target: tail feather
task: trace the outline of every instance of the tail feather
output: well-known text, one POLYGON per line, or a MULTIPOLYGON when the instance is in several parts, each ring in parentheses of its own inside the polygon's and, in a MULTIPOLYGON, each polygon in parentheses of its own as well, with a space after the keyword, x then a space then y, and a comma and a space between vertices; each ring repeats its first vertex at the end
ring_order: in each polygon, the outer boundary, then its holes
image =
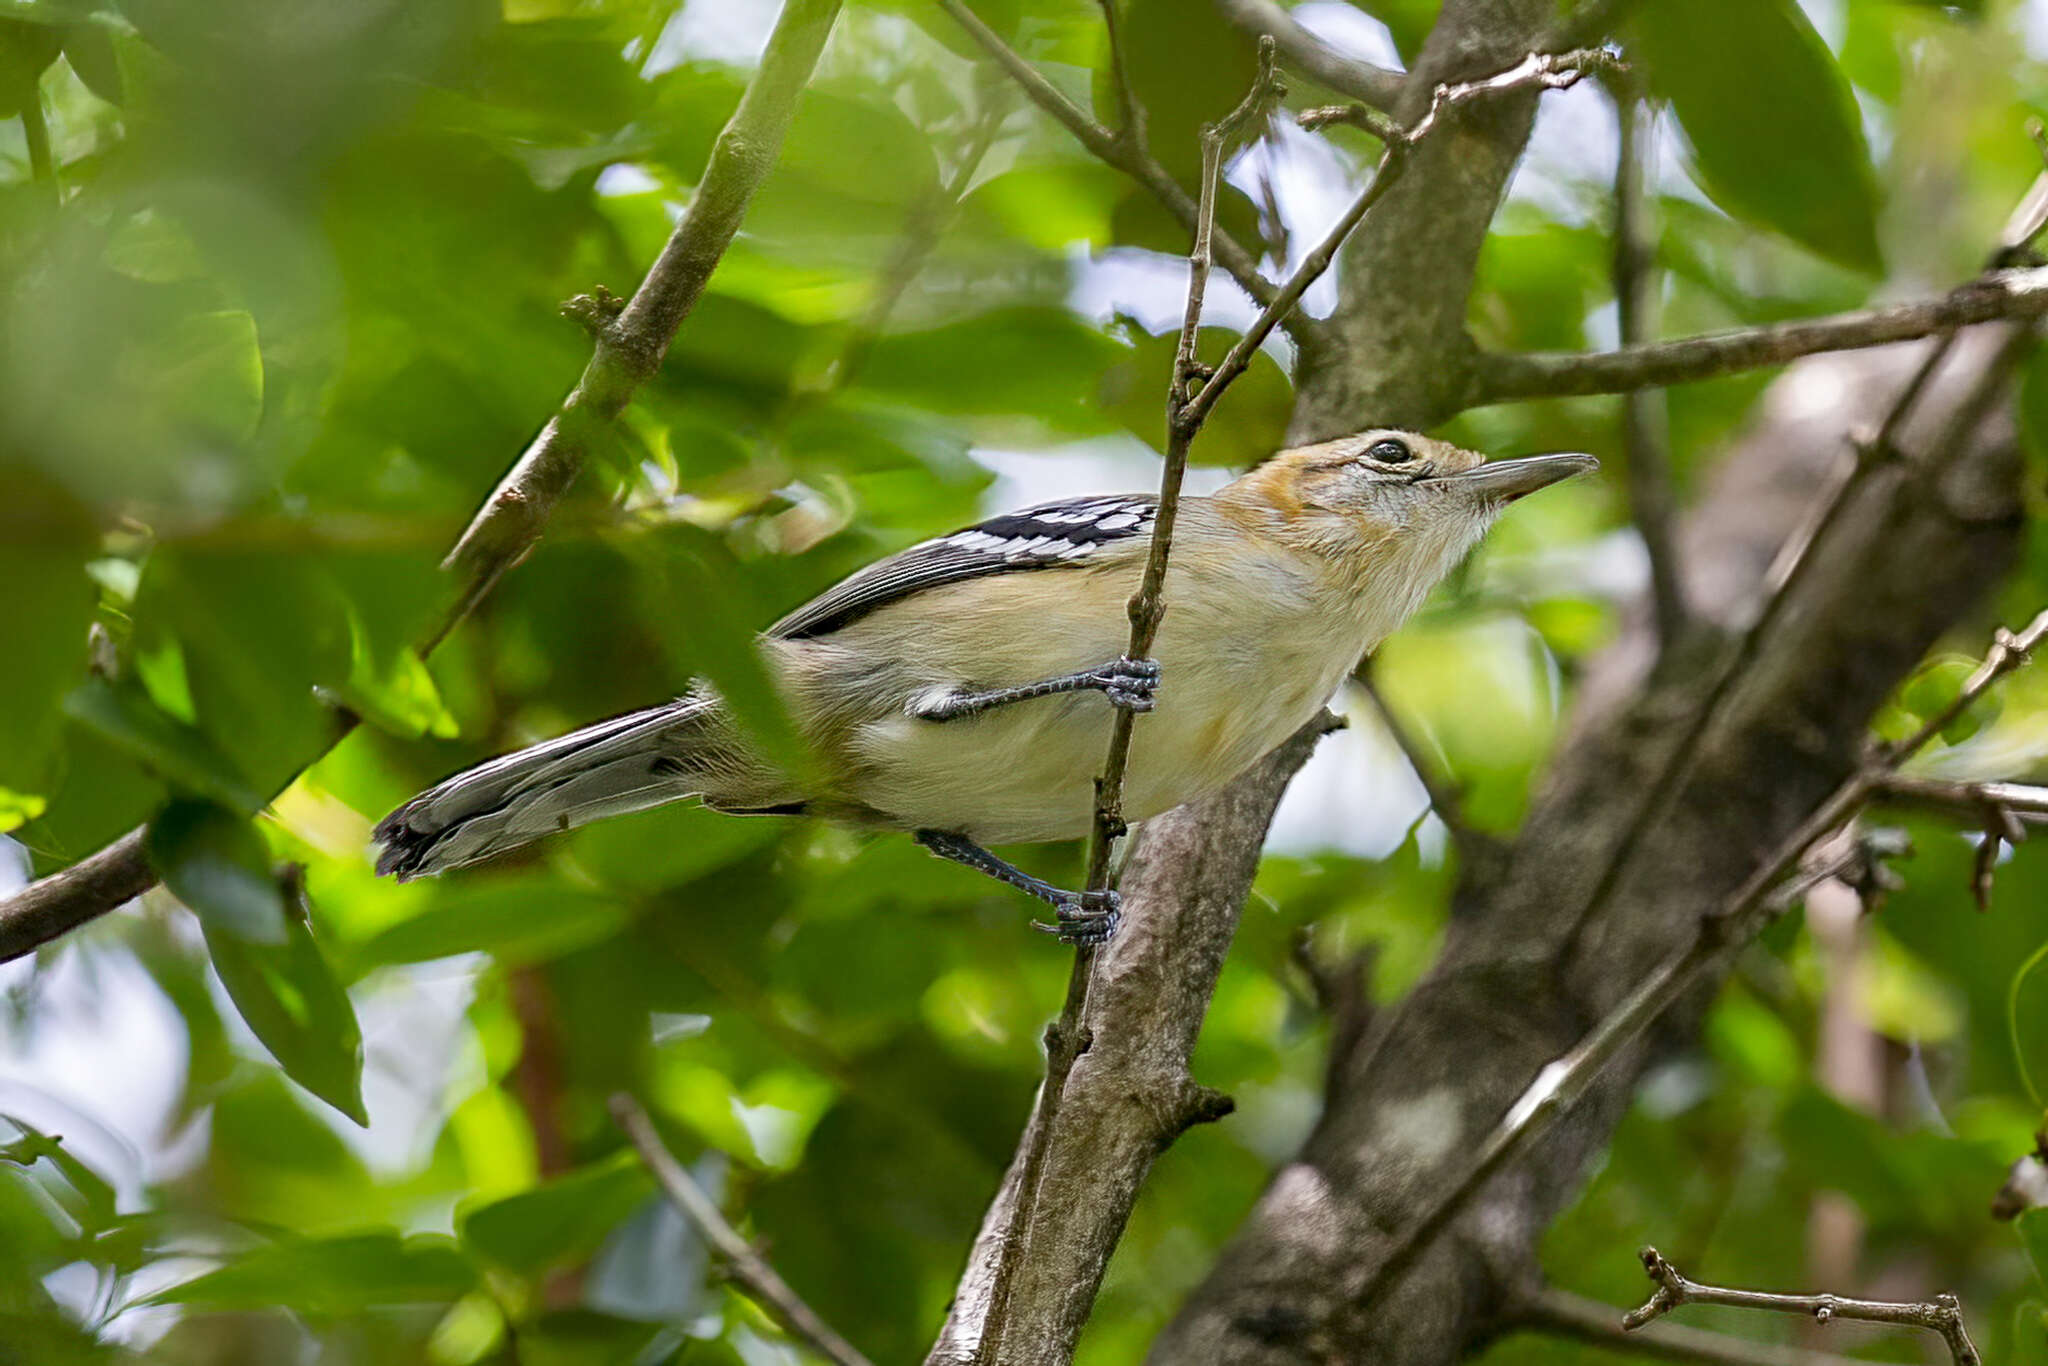
POLYGON ((703 794, 706 776, 731 760, 715 698, 687 698, 668 705, 614 718, 457 773, 393 811, 376 827, 377 871, 402 881, 480 862, 559 830, 703 794))

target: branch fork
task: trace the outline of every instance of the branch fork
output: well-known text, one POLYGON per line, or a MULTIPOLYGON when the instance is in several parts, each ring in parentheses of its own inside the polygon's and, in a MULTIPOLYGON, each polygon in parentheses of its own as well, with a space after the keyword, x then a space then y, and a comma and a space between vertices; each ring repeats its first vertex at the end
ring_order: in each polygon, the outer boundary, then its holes
POLYGON ((1981 1358, 1967 1332, 1956 1295, 1941 1294, 1926 1302, 1908 1303, 1862 1300, 1825 1293, 1806 1295, 1782 1294, 1717 1286, 1692 1281, 1681 1274, 1653 1247, 1645 1247, 1639 1255, 1646 1272, 1657 1287, 1648 1301, 1622 1318, 1624 1331, 1635 1331, 1685 1304, 1703 1304, 1774 1311, 1802 1315, 1824 1324, 1837 1318, 1919 1328, 1937 1333, 1948 1347, 1955 1366, 1981 1366, 1981 1358))

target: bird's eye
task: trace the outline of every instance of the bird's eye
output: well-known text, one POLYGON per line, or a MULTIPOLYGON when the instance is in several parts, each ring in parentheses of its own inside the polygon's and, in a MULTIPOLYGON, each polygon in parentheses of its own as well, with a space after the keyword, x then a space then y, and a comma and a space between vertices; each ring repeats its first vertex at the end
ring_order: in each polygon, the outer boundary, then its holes
POLYGON ((1368 458, 1380 464, 1400 464, 1411 460, 1413 452, 1405 441, 1389 438, 1374 442, 1367 452, 1368 458))

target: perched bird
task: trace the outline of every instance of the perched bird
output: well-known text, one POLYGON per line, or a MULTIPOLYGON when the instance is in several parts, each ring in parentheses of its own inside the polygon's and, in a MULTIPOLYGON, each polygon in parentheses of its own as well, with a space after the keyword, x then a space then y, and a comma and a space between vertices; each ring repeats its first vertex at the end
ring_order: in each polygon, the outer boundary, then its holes
POLYGON ((756 754, 717 695, 703 686, 669 703, 608 720, 460 772, 401 806, 376 827, 379 872, 407 879, 477 863, 561 829, 688 798, 732 814, 811 814, 911 833, 932 852, 974 867, 1052 905, 1063 940, 1094 943, 1115 930, 1116 894, 1061 890, 1000 860, 986 845, 1075 839, 1087 833, 1115 707, 1144 714, 1133 737, 1124 808, 1138 821, 1223 786, 1308 721, 1361 658, 1406 619, 1511 501, 1598 464, 1590 455, 1557 454, 1498 461, 1410 432, 1380 429, 1282 452, 1212 495, 1180 501, 1154 661, 1124 658, 1130 599, 1146 561, 1157 501, 1148 495, 1093 496, 1042 504, 913 546, 857 572, 768 628, 761 644, 773 677, 815 758, 809 786, 756 754))

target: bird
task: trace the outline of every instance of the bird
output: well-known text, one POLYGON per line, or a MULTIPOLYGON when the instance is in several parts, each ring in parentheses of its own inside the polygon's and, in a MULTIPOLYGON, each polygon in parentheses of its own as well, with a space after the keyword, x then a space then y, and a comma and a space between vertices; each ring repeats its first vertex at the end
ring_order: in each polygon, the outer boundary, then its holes
POLYGON ((1117 708, 1135 714, 1123 804, 1140 821, 1224 786, 1315 716, 1359 661, 1405 621, 1514 500, 1598 466, 1590 454, 1558 453, 1497 460, 1409 430, 1376 428, 1279 452, 1210 495, 1179 499, 1153 658, 1128 658, 1128 601, 1140 583, 1159 506, 1150 494, 1094 495, 1038 504, 909 547, 857 571, 774 623, 758 640, 771 677, 813 760, 802 772, 761 755, 713 688, 701 681, 673 701, 614 717, 460 771, 400 806, 375 827, 378 872, 404 880, 461 868, 601 818, 687 800, 733 815, 813 815, 873 829, 907 831, 928 850, 991 876, 1051 906, 1054 920, 1031 922, 1071 944, 1098 944, 1116 931, 1121 902, 1114 890, 1069 891, 1026 873, 988 848, 1085 836, 1117 708))

